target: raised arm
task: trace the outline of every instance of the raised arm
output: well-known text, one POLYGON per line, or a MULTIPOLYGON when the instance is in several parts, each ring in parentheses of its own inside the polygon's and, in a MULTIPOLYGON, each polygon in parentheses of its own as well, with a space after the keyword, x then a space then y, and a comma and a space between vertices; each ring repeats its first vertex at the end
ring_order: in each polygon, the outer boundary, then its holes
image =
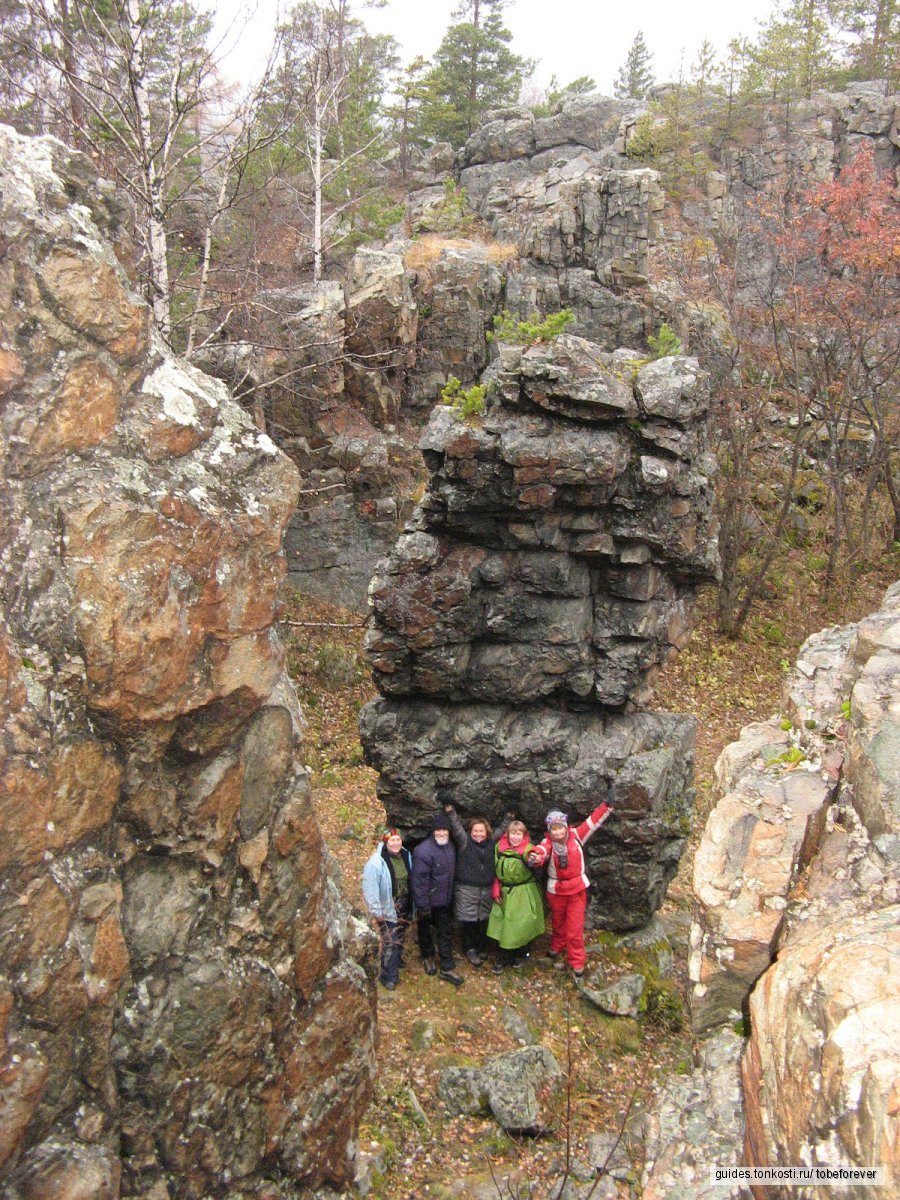
POLYGON ((580 843, 584 844, 612 813, 613 807, 609 801, 604 801, 582 822, 575 829, 575 834, 580 843))
POLYGON ((468 839, 468 835, 453 805, 445 804, 444 810, 449 822, 451 835, 458 850, 462 851, 465 847, 468 839))

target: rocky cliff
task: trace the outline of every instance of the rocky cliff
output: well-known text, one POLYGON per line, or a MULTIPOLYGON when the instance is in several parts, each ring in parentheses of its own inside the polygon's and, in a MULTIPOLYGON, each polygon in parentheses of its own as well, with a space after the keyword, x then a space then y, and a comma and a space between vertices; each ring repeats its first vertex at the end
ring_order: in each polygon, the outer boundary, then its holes
POLYGON ((311 807, 308 778, 298 759, 303 725, 273 625, 284 567, 280 536, 297 499, 297 471, 231 400, 225 387, 167 355, 152 338, 148 309, 130 292, 119 202, 83 158, 50 139, 27 140, 0 130, 0 594, 0 823, 0 1176, 8 1198, 297 1197, 323 1181, 346 1179, 373 1072, 373 1009, 364 966, 371 943, 344 909, 311 807))
POLYGON ((361 713, 362 738, 369 760, 380 772, 378 788, 390 819, 417 833, 426 832, 433 811, 451 799, 462 813, 496 820, 511 806, 538 832, 548 807, 558 807, 578 821, 609 794, 618 802, 616 817, 588 845, 592 917, 609 929, 644 925, 661 901, 691 825, 693 720, 644 710, 656 670, 682 645, 690 627, 694 581, 714 577, 717 561, 706 436, 708 388, 695 360, 676 358, 646 363, 627 350, 609 354, 581 338, 564 336, 526 349, 501 345, 498 371, 486 379, 490 399, 483 417, 464 423, 449 407, 437 407, 420 442, 431 478, 424 500, 370 586, 371 620, 366 648, 382 698, 361 713))
MULTIPOLYGON (((783 693, 783 717, 749 728, 720 758, 716 772, 720 796, 697 851, 694 868, 695 913, 689 965, 692 1019, 727 1094, 727 1138, 713 1123, 688 1129, 665 1100, 651 1123, 668 1129, 667 1138, 656 1136, 646 1196, 704 1196, 710 1161, 767 1166, 883 1168, 883 1188, 845 1186, 846 1196, 894 1195, 900 1181, 897 1030, 900 1020, 900 584, 893 585, 879 611, 857 625, 826 630, 806 641, 783 693), (736 1023, 750 1033, 745 1041, 727 1028, 736 1023)), ((824 1186, 760 1190, 759 1195, 826 1198, 834 1189, 824 1186)), ((693 1082, 695 1093, 710 1085, 708 1063, 693 1082)), ((734 1184, 731 1195, 749 1194, 734 1184)))
MULTIPOLYGON (((686 238, 734 235, 747 202, 785 176, 803 184, 827 178, 865 143, 883 168, 897 170, 900 158, 897 96, 885 96, 883 84, 859 84, 840 94, 821 93, 790 106, 760 105, 742 111, 740 132, 725 118, 724 99, 708 96, 701 117, 717 135, 700 150, 711 170, 672 200, 662 186, 675 167, 672 153, 647 152, 662 116, 640 103, 595 95, 567 97, 549 117, 519 107, 492 112, 457 155, 446 144, 433 149, 414 174, 418 186, 407 198, 407 229, 380 252, 364 251, 348 267, 344 283, 266 294, 259 309, 266 345, 292 344, 288 350, 233 372, 279 379, 268 402, 273 429, 284 425, 291 452, 305 474, 303 504, 287 543, 292 576, 304 589, 364 609, 366 580, 409 514, 404 500, 414 489, 415 464, 406 452, 451 375, 469 387, 494 358, 489 342, 495 314, 505 309, 522 318, 569 309, 575 317, 570 331, 611 352, 622 345, 642 353, 664 320, 677 330, 688 353, 696 333, 667 260, 681 261, 686 238)), ((759 245, 750 272, 766 270, 769 249, 759 245)))

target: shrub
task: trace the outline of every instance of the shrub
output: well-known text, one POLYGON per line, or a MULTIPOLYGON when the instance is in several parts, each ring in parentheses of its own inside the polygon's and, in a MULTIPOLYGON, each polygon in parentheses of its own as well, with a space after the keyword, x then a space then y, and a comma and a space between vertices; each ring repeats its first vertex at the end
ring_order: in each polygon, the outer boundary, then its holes
POLYGON ((474 385, 468 389, 463 389, 458 377, 452 376, 441 392, 441 399, 444 404, 452 408, 456 419, 467 423, 472 421, 483 414, 485 406, 485 388, 481 385, 474 385))
POLYGON ((530 346, 537 342, 548 342, 557 339, 575 319, 571 310, 565 309, 542 318, 537 312, 528 319, 521 320, 513 316, 507 309, 493 318, 494 332, 487 337, 517 345, 530 346))
POLYGON ((681 354, 683 350, 681 340, 670 326, 664 322, 660 327, 658 335, 648 335, 648 344, 655 358, 658 359, 681 354))

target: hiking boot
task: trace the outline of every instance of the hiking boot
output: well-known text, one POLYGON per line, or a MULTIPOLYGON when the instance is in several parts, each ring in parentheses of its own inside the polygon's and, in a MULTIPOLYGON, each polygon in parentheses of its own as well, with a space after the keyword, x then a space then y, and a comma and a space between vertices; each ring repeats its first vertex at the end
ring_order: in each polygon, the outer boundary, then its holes
POLYGON ((469 949, 465 954, 467 961, 475 967, 480 967, 484 961, 476 949, 469 949))
POLYGON ((380 980, 379 983, 385 990, 392 991, 396 989, 396 983, 392 981, 388 981, 380 980))
POLYGON ((584 974, 584 970, 577 970, 573 969, 572 973, 572 977, 576 985, 580 985, 583 981, 584 974))
POLYGON ((437 974, 437 966, 433 958, 425 958, 423 961, 423 968, 426 974, 430 976, 433 976, 437 974))
POLYGON ((464 982, 463 978, 452 970, 441 970, 439 975, 440 979, 449 983, 455 986, 461 986, 464 982))
POLYGON ((493 973, 498 975, 503 973, 505 969, 504 964, 498 960, 493 963, 492 969, 493 973))

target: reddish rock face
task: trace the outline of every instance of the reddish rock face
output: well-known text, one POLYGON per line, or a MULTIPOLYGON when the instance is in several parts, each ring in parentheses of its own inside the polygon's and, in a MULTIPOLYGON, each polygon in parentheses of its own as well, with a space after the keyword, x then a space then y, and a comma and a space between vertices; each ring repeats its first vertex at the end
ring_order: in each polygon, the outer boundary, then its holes
POLYGON ((114 206, 83 160, 52 140, 29 140, 0 128, 0 369, 0 1046, 0 1190, 27 1197, 228 1196, 292 1195, 348 1177, 357 1124, 370 1092, 374 1064, 373 1015, 365 961, 371 947, 338 898, 298 757, 302 721, 272 625, 283 569, 281 534, 297 497, 296 470, 236 407, 225 388, 164 352, 107 238, 122 241, 114 206))

